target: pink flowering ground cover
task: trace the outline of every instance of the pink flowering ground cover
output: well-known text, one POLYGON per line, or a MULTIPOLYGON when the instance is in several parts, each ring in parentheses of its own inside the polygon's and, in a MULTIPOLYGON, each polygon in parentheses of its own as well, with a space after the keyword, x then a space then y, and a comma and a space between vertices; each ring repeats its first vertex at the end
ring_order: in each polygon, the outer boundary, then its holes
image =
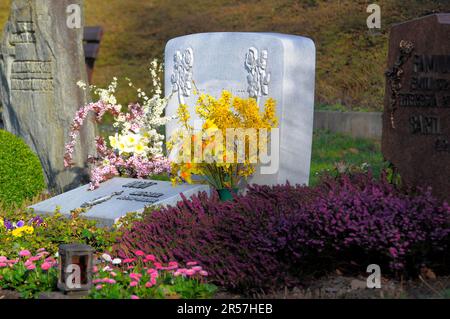
POLYGON ((57 260, 52 256, 42 247, 33 254, 28 250, 22 250, 13 258, 8 258, 5 256, 0 256, 0 288, 14 290, 20 293, 22 298, 30 298, 37 297, 40 293, 55 290, 57 283, 57 260))
MULTIPOLYGON (((126 259, 113 258, 105 253, 99 257, 94 267, 93 286, 87 297, 91 299, 114 299, 183 298, 211 298, 215 293, 217 288, 207 282, 208 274, 196 261, 189 262, 183 267, 179 263, 174 261, 164 264, 158 261, 154 256, 137 250, 134 257, 126 259)), ((21 298, 38 298, 42 293, 47 292, 57 291, 58 269, 58 262, 56 256, 52 256, 43 248, 33 254, 28 250, 21 250, 13 259, 5 256, 0 256, 0 288, 7 290, 12 290, 20 293, 21 298)))
POLYGON ((94 270, 95 274, 93 282, 94 286, 88 298, 97 299, 119 299, 164 298, 208 298, 213 296, 217 289, 215 286, 207 283, 208 272, 195 261, 187 262, 184 267, 176 261, 172 261, 164 264, 158 261, 154 255, 144 253, 143 251, 135 251, 133 257, 124 259, 114 258, 107 254, 102 255, 102 262, 97 265, 94 270))
POLYGON ((429 189, 407 190, 392 184, 384 173, 379 179, 367 173, 357 173, 325 178, 317 187, 283 185, 269 186, 251 186, 245 195, 236 195, 232 201, 222 202, 215 196, 209 196, 205 193, 181 201, 177 205, 156 210, 148 209, 141 221, 137 221, 120 236, 116 249, 118 255, 126 257, 135 249, 148 250, 163 260, 197 260, 209 270, 211 282, 232 291, 246 294, 301 284, 307 276, 324 276, 340 268, 352 274, 366 271, 368 264, 379 264, 386 276, 411 278, 416 277, 418 270, 424 265, 440 275, 447 275, 449 270, 450 224, 450 205, 433 197, 429 189))

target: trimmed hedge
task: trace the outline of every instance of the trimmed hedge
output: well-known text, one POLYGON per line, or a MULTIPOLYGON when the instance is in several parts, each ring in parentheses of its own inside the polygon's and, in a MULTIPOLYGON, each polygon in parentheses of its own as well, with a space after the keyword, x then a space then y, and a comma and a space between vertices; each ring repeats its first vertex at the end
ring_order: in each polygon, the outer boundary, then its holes
POLYGON ((433 198, 428 190, 411 192, 400 190, 388 183, 384 176, 379 180, 367 174, 324 179, 316 188, 285 185, 273 186, 251 186, 246 196, 240 196, 229 202, 219 202, 216 195, 209 199, 205 194, 178 203, 176 207, 163 208, 146 214, 143 220, 134 223, 131 229, 124 233, 116 249, 122 257, 130 256, 136 248, 153 254, 166 261, 173 259, 185 261, 197 260, 208 269, 214 282, 229 289, 245 292, 281 287, 295 283, 305 276, 323 274, 338 268, 364 273, 368 264, 379 264, 385 273, 413 273, 424 263, 436 270, 449 269, 450 227, 450 206, 433 198))
POLYGON ((25 199, 29 199, 37 195, 46 187, 42 168, 39 159, 25 143, 21 139, 10 133, 0 129, 0 203, 7 206, 17 204, 21 204, 25 199))

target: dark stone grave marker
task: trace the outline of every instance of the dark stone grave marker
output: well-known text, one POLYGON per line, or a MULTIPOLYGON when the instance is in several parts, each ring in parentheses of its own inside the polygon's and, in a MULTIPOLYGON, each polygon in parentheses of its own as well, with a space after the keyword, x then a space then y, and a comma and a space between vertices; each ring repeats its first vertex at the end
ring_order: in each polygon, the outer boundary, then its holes
POLYGON ((390 37, 385 104, 383 119, 382 150, 385 158, 393 164, 400 174, 403 184, 413 186, 431 186, 435 195, 443 199, 450 199, 450 14, 434 14, 392 26, 390 37))

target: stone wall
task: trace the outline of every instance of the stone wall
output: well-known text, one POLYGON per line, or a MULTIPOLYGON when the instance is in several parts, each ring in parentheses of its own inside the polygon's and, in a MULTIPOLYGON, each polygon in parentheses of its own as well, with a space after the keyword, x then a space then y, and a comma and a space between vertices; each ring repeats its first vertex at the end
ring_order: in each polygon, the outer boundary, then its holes
POLYGON ((314 116, 314 129, 321 129, 336 133, 346 133, 354 137, 368 138, 380 140, 382 132, 382 112, 348 112, 326 111, 315 111, 314 116))

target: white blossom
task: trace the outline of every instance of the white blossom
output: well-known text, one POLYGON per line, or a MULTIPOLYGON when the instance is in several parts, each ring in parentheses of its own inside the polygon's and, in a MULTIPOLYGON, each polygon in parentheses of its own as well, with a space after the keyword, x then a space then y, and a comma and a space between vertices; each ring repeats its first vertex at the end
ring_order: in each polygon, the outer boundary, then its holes
POLYGON ((103 253, 101 257, 104 261, 108 262, 111 262, 112 261, 112 257, 108 254, 104 253, 104 255, 103 253))

